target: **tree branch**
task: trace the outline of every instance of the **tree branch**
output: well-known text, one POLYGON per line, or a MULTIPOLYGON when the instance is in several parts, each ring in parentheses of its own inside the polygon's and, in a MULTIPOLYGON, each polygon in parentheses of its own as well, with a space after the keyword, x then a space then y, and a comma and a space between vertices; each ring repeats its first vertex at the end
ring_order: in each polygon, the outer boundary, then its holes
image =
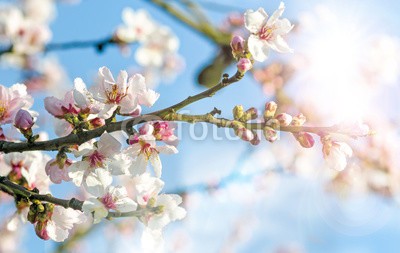
MULTIPOLYGON (((45 46, 43 50, 43 52, 47 52, 59 50, 66 50, 82 48, 93 48, 97 50, 98 52, 102 52, 108 45, 119 44, 119 42, 115 40, 112 36, 101 39, 82 41, 58 42, 60 43, 50 43, 45 46)), ((13 53, 13 47, 12 45, 7 48, 0 50, 0 56, 6 53, 13 53)))
POLYGON ((221 82, 209 89, 194 96, 190 96, 186 99, 174 105, 164 109, 137 117, 109 124, 90 131, 82 132, 47 141, 42 141, 31 143, 19 143, 4 141, 0 141, 0 152, 6 153, 15 152, 19 152, 41 150, 53 151, 58 150, 62 147, 78 144, 79 145, 92 139, 101 136, 105 131, 110 132, 121 130, 128 131, 133 126, 146 121, 164 120, 169 113, 174 113, 188 105, 202 99, 213 96, 218 91, 227 86, 240 80, 244 76, 238 72, 235 75, 229 78, 225 75, 221 82))

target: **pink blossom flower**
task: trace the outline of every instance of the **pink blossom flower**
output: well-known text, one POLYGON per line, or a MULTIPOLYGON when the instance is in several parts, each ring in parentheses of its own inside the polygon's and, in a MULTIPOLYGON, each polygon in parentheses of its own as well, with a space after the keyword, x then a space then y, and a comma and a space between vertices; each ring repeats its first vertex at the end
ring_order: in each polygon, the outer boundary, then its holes
POLYGON ((0 125, 4 124, 13 123, 15 116, 20 109, 28 109, 33 105, 33 100, 31 96, 27 94, 26 87, 24 84, 15 84, 8 88, 7 88, 0 84, 0 125))
POLYGON ((67 92, 62 100, 54 97, 46 97, 44 100, 45 109, 51 114, 55 117, 58 118, 63 119, 65 114, 69 114, 76 115, 80 112, 80 108, 78 108, 75 104, 73 92, 72 90, 67 92))
POLYGON ((48 162, 47 163, 45 169, 46 173, 49 177, 52 182, 56 184, 60 184, 63 181, 71 181, 71 179, 68 175, 68 168, 72 163, 73 162, 69 159, 65 160, 63 168, 62 166, 61 168, 59 162, 55 159, 53 159, 48 162))
POLYGON ((247 10, 245 14, 245 27, 252 33, 248 40, 248 48, 254 59, 261 62, 266 60, 268 58, 270 49, 283 53, 294 51, 287 45, 282 36, 288 33, 293 27, 288 19, 278 19, 283 14, 285 7, 283 3, 281 2, 278 10, 273 13, 271 17, 268 18, 268 14, 261 7, 257 11, 247 10))
MULTIPOLYGON (((178 142, 178 138, 174 133, 176 126, 175 124, 170 122, 164 121, 159 121, 155 122, 145 123, 141 128, 140 126, 139 131, 140 135, 152 135, 159 141, 163 141, 168 144, 176 146, 178 142)), ((136 138, 138 137, 133 137, 136 138)))

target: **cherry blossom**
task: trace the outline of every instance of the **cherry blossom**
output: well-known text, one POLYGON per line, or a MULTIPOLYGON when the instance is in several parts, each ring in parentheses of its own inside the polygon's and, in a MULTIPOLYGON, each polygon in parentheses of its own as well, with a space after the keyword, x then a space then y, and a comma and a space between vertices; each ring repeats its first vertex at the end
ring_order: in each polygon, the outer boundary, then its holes
POLYGON ((162 26, 158 26, 148 37, 143 43, 137 50, 135 54, 135 58, 138 63, 143 66, 150 67, 162 67, 168 55, 173 54, 177 52, 179 46, 179 42, 178 38, 174 35, 168 27, 162 26))
POLYGON ((248 48, 254 59, 261 62, 266 60, 268 58, 270 49, 283 53, 291 52, 293 51, 287 44, 281 36, 288 33, 293 27, 288 19, 279 19, 282 14, 283 14, 285 7, 283 2, 281 2, 278 10, 273 13, 268 19, 268 15, 263 8, 259 8, 257 11, 247 10, 245 14, 245 26, 251 33, 251 34, 248 40, 248 48))
POLYGON ((100 222, 102 218, 107 217, 109 210, 113 210, 119 212, 126 212, 135 211, 138 205, 131 199, 127 196, 127 192, 124 186, 111 186, 112 180, 104 169, 97 169, 87 177, 87 186, 86 188, 89 193, 94 196, 90 198, 85 201, 82 208, 84 212, 88 215, 93 215, 94 223, 100 222))
POLYGON ((130 162, 123 156, 116 154, 120 153, 121 148, 122 144, 111 135, 105 131, 101 136, 98 142, 90 148, 86 145, 78 154, 83 156, 81 161, 76 162, 70 165, 68 175, 72 180, 75 185, 80 186, 90 173, 91 174, 97 168, 102 168, 108 175, 111 179, 110 173, 117 174, 123 174, 125 166, 130 162))
POLYGON ((71 159, 66 159, 64 163, 62 165, 61 162, 56 159, 51 159, 51 160, 47 162, 45 169, 46 173, 49 177, 52 182, 56 184, 60 184, 63 181, 71 181, 71 179, 68 175, 68 168, 72 163, 71 159))
MULTIPOLYGON (((176 129, 176 124, 170 122, 164 121, 157 121, 155 122, 151 122, 143 124, 144 125, 139 128, 139 131, 140 135, 152 135, 157 139, 155 140, 163 141, 168 144, 176 146, 178 143, 178 138, 174 133, 175 127, 176 129)), ((134 143, 129 143, 132 144, 134 143)))
POLYGON ((139 205, 144 206, 146 206, 149 200, 152 198, 156 197, 159 192, 160 192, 164 185, 164 182, 160 180, 161 179, 155 177, 151 177, 149 173, 143 173, 142 175, 133 177, 134 193, 132 194, 136 197, 136 201, 139 205))
POLYGON ((333 141, 328 138, 330 137, 322 137, 321 139, 323 144, 323 148, 322 149, 325 161, 326 161, 328 166, 333 169, 339 171, 341 171, 345 169, 347 165, 347 158, 351 157, 353 153, 351 147, 347 144, 343 142, 333 141))
POLYGON ((159 94, 151 90, 146 87, 145 80, 143 76, 139 74, 134 75, 128 79, 128 73, 124 70, 120 71, 116 82, 114 79, 110 71, 107 67, 101 67, 99 70, 99 81, 96 86, 92 87, 93 98, 100 102, 105 104, 104 109, 99 114, 100 117, 106 118, 110 117, 115 110, 119 107, 119 113, 125 115, 138 116, 141 111, 140 105, 152 106, 158 98, 159 94))
POLYGON ((151 18, 147 11, 140 9, 136 11, 130 8, 125 8, 122 13, 122 17, 124 24, 118 27, 115 34, 118 40, 128 43, 135 41, 145 41, 155 28, 156 26, 154 22, 151 18))
POLYGON ((38 188, 41 192, 47 192, 50 181, 46 175, 44 169, 45 165, 49 159, 48 155, 44 155, 40 152, 36 151, 31 152, 17 153, 11 153, 4 155, 4 161, 8 168, 7 170, 3 170, 3 174, 8 176, 10 180, 26 187, 30 189, 38 188))
POLYGON ((44 98, 44 105, 46 110, 55 117, 58 118, 63 119, 66 114, 76 115, 80 112, 80 108, 75 105, 74 95, 72 90, 67 92, 66 92, 64 97, 62 100, 57 98, 53 96, 44 98))
POLYGON ((69 232, 75 224, 83 223, 86 219, 83 213, 77 210, 70 209, 66 209, 60 206, 55 206, 52 204, 47 203, 45 204, 40 204, 42 207, 42 212, 35 212, 36 203, 33 203, 30 208, 31 210, 28 215, 28 220, 35 225, 35 231, 38 236, 43 240, 47 240, 51 239, 57 242, 61 242, 68 238, 69 232))
POLYGON ((14 124, 15 127, 21 130, 27 130, 31 128, 34 124, 34 119, 31 114, 27 111, 22 109, 20 109, 17 113, 15 117, 14 124))
POLYGON ((46 43, 50 41, 52 35, 49 27, 45 24, 38 23, 32 20, 25 19, 22 24, 19 28, 18 33, 13 40, 13 52, 20 54, 33 54, 38 52, 42 50, 46 43))
POLYGON ((186 215, 186 210, 178 205, 182 203, 182 199, 179 195, 171 194, 162 194, 152 199, 148 205, 159 210, 158 212, 150 212, 146 215, 139 218, 149 229, 154 230, 158 230, 164 228, 168 224, 173 221, 183 219, 186 215))
POLYGON ((170 145, 160 146, 156 146, 156 139, 152 136, 147 135, 143 135, 138 138, 134 143, 124 151, 126 155, 134 158, 134 159, 128 169, 133 177, 134 176, 143 174, 146 170, 148 162, 152 164, 156 177, 160 177, 162 172, 162 166, 161 161, 159 157, 159 153, 172 154, 178 153, 178 151, 175 147, 170 145))
POLYGON ((15 84, 8 88, 0 84, 0 125, 11 123, 14 121, 15 116, 20 109, 28 109, 33 105, 33 100, 31 96, 27 94, 26 87, 24 84, 15 84))

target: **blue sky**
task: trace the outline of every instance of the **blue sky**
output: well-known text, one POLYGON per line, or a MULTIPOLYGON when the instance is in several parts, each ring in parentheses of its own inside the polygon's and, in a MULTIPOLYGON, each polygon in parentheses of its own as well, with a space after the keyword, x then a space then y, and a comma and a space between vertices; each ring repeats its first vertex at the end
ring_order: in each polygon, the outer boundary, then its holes
MULTIPOLYGON (((354 253, 385 252, 397 252, 400 229, 400 219, 398 215, 398 207, 390 201, 370 197, 350 203, 330 197, 322 197, 322 186, 318 183, 305 179, 299 179, 285 174, 269 195, 261 195, 266 198, 251 202, 251 207, 235 202, 235 197, 228 194, 215 195, 204 192, 196 193, 196 198, 201 203, 193 208, 189 208, 188 220, 172 226, 168 231, 183 229, 193 240, 191 252, 221 252, 222 242, 229 237, 229 233, 239 218, 249 219, 248 228, 252 232, 250 237, 237 245, 237 252, 270 252, 278 246, 288 244, 299 245, 306 252, 350 252, 354 253), (364 213, 371 214, 370 219, 356 218, 364 213)), ((207 40, 173 20, 166 14, 143 1, 95 1, 83 0, 79 5, 59 5, 57 17, 51 27, 53 31, 53 42, 90 39, 106 37, 121 21, 120 15, 123 8, 130 5, 133 9, 146 8, 157 21, 171 27, 180 40, 181 46, 179 51, 186 59, 186 70, 171 84, 161 84, 156 90, 162 95, 152 109, 156 110, 170 105, 203 90, 195 84, 195 78, 201 65, 207 62, 215 53, 215 47, 207 40)), ((183 127, 184 136, 179 146, 180 154, 162 157, 164 167, 163 178, 166 182, 166 191, 212 180, 218 180, 231 174, 234 169, 241 170, 240 164, 250 162, 255 149, 240 141, 215 141, 209 138, 203 141, 194 141, 187 138, 190 125, 183 127)), ((286 2, 286 17, 296 20, 299 13, 313 8, 314 4, 326 3, 356 16, 361 13, 375 29, 379 27, 382 33, 399 36, 398 25, 398 13, 400 2, 393 0, 384 1, 372 0, 308 1, 292 0, 286 2)), ((108 66, 114 73, 134 65, 133 57, 126 58, 120 55, 117 47, 111 46, 102 54, 98 54, 92 49, 83 49, 55 52, 58 58, 65 68, 71 80, 78 76, 89 82, 93 77, 100 66, 108 66)), ((192 113, 204 113, 209 111, 215 106, 223 111, 223 115, 229 117, 232 106, 239 104, 261 108, 268 98, 261 92, 261 88, 249 76, 242 81, 223 90, 212 98, 203 100, 186 108, 192 113)), ((35 246, 35 252, 50 252, 54 244, 40 241, 34 234, 32 225, 26 229, 27 238, 24 242, 25 250, 35 246)), ((218 1, 245 9, 262 7, 272 11, 279 5, 279 1, 236 1, 218 1)), ((8 86, 18 81, 18 72, 8 69, 0 69, 0 83, 8 86)), ((236 180, 233 184, 246 190, 253 181, 249 180, 236 180)), ((99 241, 99 247, 93 246, 91 252, 108 252, 99 241)), ((209 12, 215 22, 221 20, 222 16, 219 12, 209 12)), ((56 196, 61 196, 65 188, 55 185, 54 190, 56 196)), ((102 232, 97 232, 88 238, 97 242, 102 232)), ((36 108, 40 108, 42 102, 38 98, 36 108)), ((255 169, 264 165, 251 164, 255 169)), ((267 149, 269 144, 263 143, 262 147, 267 149)), ((257 192, 251 186, 249 192, 257 192)), ((235 72, 231 67, 229 73, 235 72)))

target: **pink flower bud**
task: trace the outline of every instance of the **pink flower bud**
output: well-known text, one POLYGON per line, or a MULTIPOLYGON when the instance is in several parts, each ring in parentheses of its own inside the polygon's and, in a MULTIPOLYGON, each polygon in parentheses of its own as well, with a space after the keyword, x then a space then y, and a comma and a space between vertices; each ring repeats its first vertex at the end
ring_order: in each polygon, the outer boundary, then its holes
POLYGON ((38 237, 44 240, 49 240, 50 238, 47 231, 47 221, 42 222, 40 221, 36 223, 35 227, 35 231, 38 237))
POLYGON ((232 49, 232 53, 235 55, 243 53, 243 52, 245 48, 245 41, 241 36, 237 36, 237 35, 233 37, 230 44, 232 49))
POLYGON ((250 141, 254 139, 254 135, 252 131, 243 127, 239 128, 235 131, 236 135, 242 139, 242 140, 246 141, 250 141))
POLYGON ((131 145, 135 144, 139 142, 139 134, 134 134, 130 136, 128 140, 128 144, 131 145))
POLYGON ((300 126, 304 125, 304 124, 306 121, 306 117, 301 113, 299 114, 298 115, 293 117, 291 124, 291 125, 296 126, 300 126))
POLYGON ((260 139, 258 135, 254 132, 253 131, 254 137, 250 142, 252 145, 259 145, 260 143, 260 139))
POLYGON ((2 141, 6 140, 6 137, 5 137, 3 129, 0 127, 0 141, 2 141))
POLYGON ((14 122, 15 127, 21 130, 27 130, 31 128, 34 124, 34 120, 30 113, 28 111, 21 109, 17 112, 14 122))
POLYGON ((90 127, 90 129, 94 129, 102 126, 105 125, 105 119, 104 119, 97 117, 89 121, 90 127))
POLYGON ((47 174, 52 182, 56 184, 60 184, 63 180, 66 181, 71 181, 71 179, 68 174, 68 167, 72 164, 72 160, 68 159, 64 162, 64 166, 61 168, 57 160, 56 159, 52 159, 46 164, 45 169, 46 174, 47 174))
POLYGON ((286 126, 290 125, 290 124, 292 120, 292 116, 286 113, 281 113, 274 117, 279 121, 279 122, 281 126, 286 126))
POLYGON ((278 132, 274 129, 268 126, 265 126, 263 130, 263 133, 267 141, 272 142, 276 141, 278 138, 278 132))
POLYGON ((149 123, 146 123, 142 125, 139 129, 139 134, 142 135, 149 135, 153 134, 154 130, 154 129, 153 125, 149 123))
POLYGON ((258 116, 258 110, 256 108, 252 107, 250 108, 249 109, 245 111, 245 114, 249 115, 248 117, 253 120, 257 118, 258 116))
POLYGON ((274 117, 278 106, 277 105, 274 101, 272 101, 268 102, 265 106, 264 118, 267 122, 267 120, 274 117))
POLYGON ((252 68, 252 64, 250 60, 246 58, 242 58, 238 61, 237 66, 238 71, 242 73, 243 74, 252 68))
POLYGON ((300 132, 298 133, 293 133, 293 134, 296 139, 300 144, 301 146, 305 148, 309 148, 313 147, 314 143, 315 143, 314 139, 311 134, 310 134, 306 132, 300 132))

